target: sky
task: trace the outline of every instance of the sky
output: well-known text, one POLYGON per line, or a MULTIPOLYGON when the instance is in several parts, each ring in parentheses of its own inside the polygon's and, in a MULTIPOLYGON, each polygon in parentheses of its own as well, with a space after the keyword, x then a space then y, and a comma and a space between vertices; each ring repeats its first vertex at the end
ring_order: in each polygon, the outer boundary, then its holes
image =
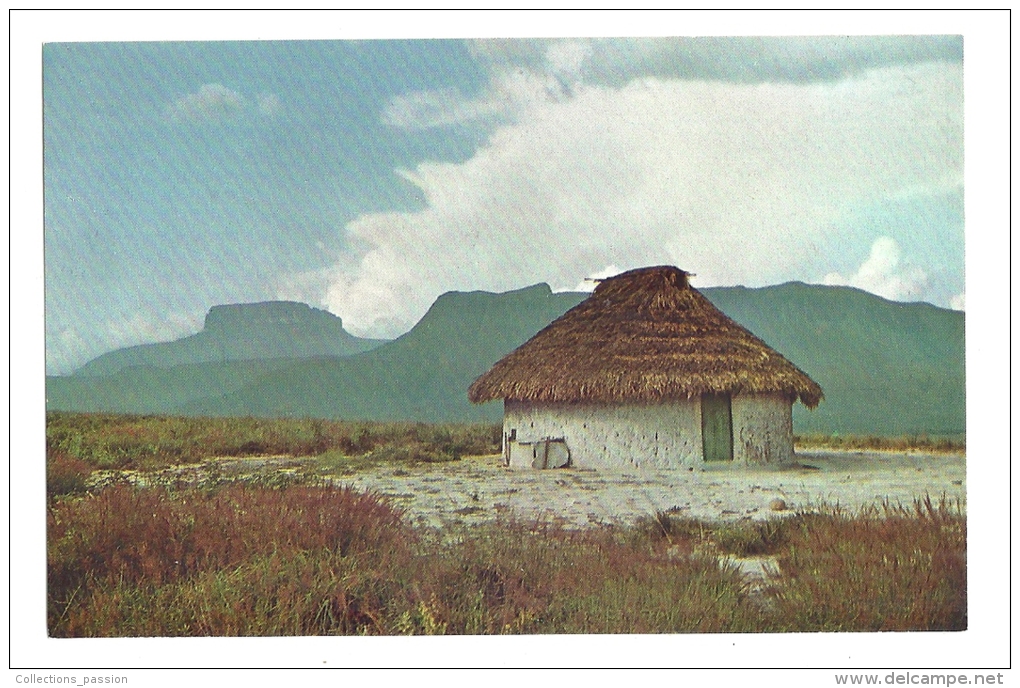
POLYGON ((208 42, 49 42, 43 47, 45 324, 47 374, 67 374, 106 350, 193 334, 213 305, 282 299, 302 301, 334 312, 354 335, 394 338, 411 328, 439 295, 450 290, 506 291, 545 281, 555 290, 591 289, 591 279, 646 265, 673 264, 696 274, 694 286, 763 286, 791 281, 859 287, 889 299, 964 310, 964 41, 960 35, 897 36, 318 40, 208 42))

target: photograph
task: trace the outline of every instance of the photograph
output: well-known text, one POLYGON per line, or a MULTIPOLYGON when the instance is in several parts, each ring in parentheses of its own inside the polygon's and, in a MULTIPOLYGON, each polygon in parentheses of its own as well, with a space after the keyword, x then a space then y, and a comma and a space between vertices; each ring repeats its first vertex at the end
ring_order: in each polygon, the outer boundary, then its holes
MULTIPOLYGON (((971 79, 970 43, 963 31, 804 32, 725 25, 713 32, 684 30, 697 13, 664 13, 673 24, 636 32, 557 23, 555 35, 451 29, 349 36, 360 14, 309 13, 334 24, 304 37, 211 37, 48 39, 36 46, 41 82, 40 298, 45 358, 44 407, 32 409, 45 462, 45 496, 29 504, 43 525, 45 602, 36 611, 45 646, 78 662, 93 644, 288 640, 304 648, 409 647, 422 664, 471 665, 455 648, 483 647, 478 658, 523 651, 510 665, 557 665, 528 647, 565 647, 561 666, 892 667, 889 655, 777 649, 904 646, 904 672, 927 646, 931 668, 968 666, 966 656, 930 652, 974 637, 988 615, 973 608, 975 560, 968 532, 968 429, 982 463, 996 463, 967 417, 1008 415, 1008 390, 971 398, 972 198, 965 199, 965 57, 971 79), (648 645, 636 654, 592 653, 596 647, 648 645)), ((125 666, 308 666, 301 653, 249 661, 237 655, 125 666)), ((885 673, 829 673, 829 683, 889 682, 885 673)), ((334 664, 385 667, 387 658, 372 654, 334 664)), ((916 673, 900 683, 938 683, 934 669, 916 673)))

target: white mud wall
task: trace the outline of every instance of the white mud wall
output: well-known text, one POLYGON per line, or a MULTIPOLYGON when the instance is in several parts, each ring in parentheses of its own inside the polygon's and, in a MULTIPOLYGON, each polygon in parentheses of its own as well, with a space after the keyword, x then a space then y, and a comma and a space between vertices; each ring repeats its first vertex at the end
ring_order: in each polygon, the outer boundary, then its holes
MULTIPOLYGON (((515 434, 518 442, 536 441, 547 437, 564 438, 571 455, 571 465, 578 468, 606 469, 635 468, 673 468, 700 463, 702 453, 700 400, 654 404, 626 404, 602 405, 580 404, 534 404, 507 400, 505 404, 504 437, 515 434)), ((518 463, 514 460, 525 452, 513 452, 511 466, 516 467, 530 467, 530 461, 518 463)))
MULTIPOLYGON (((664 469, 703 465, 700 399, 650 404, 539 404, 507 400, 504 405, 504 438, 515 437, 517 442, 534 442, 547 438, 564 438, 570 453, 571 466, 579 468, 600 469, 642 468, 664 469)), ((793 460, 792 408, 789 400, 779 394, 732 397, 734 465, 755 465, 779 463, 793 460)), ((531 468, 532 447, 504 447, 504 456, 510 456, 510 466, 517 468, 531 468)))
POLYGON ((780 395, 750 395, 748 396, 733 396, 731 405, 733 429, 733 451, 735 463, 758 465, 788 462, 793 460, 793 438, 792 403, 787 397, 780 395))

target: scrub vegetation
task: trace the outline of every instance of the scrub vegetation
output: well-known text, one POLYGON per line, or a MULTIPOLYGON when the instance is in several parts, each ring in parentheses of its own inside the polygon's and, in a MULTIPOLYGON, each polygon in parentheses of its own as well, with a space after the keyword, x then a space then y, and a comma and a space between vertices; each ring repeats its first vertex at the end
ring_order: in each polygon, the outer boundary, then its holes
POLYGON ((468 452, 474 441, 485 453, 498 439, 487 426, 471 427, 150 418, 58 415, 48 418, 47 485, 48 628, 52 637, 179 636, 730 632, 957 630, 966 629, 966 520, 959 503, 926 499, 907 506, 885 503, 857 512, 825 507, 766 521, 706 522, 663 511, 628 526, 569 529, 547 521, 500 520, 490 524, 438 530, 412 525, 399 508, 382 496, 336 485, 310 471, 269 471, 233 475, 209 471, 189 480, 156 470, 149 481, 95 481, 95 470, 115 457, 124 466, 160 466, 234 452, 245 456, 247 442, 264 442, 263 450, 292 454, 322 450, 320 467, 343 456, 343 441, 363 458, 385 448, 381 461, 427 461, 468 452), (750 556, 769 563, 764 578, 746 575, 737 563, 750 556), (163 456, 151 446, 177 448, 163 456))
MULTIPOLYGON (((279 419, 224 417, 187 417, 125 414, 48 412, 46 426, 46 441, 50 480, 61 481, 93 469, 157 470, 185 464, 197 464, 213 458, 275 456, 314 458, 325 464, 343 464, 355 468, 386 462, 424 463, 455 460, 463 456, 499 453, 501 445, 501 425, 486 423, 464 424, 436 424, 401 422, 335 421, 315 419, 279 419)), ((916 435, 890 437, 851 435, 807 435, 794 438, 799 447, 824 447, 845 450, 889 450, 966 451, 965 437, 916 435)))
POLYGON ((303 457, 342 456, 370 463, 381 461, 430 462, 455 460, 465 455, 482 455, 500 452, 501 427, 493 424, 448 424, 360 422, 333 421, 314 419, 288 419, 187 417, 49 412, 47 416, 46 439, 48 458, 61 457, 82 462, 95 469, 131 469, 154 470, 185 464, 196 464, 212 458, 275 456, 303 457))
POLYGON ((903 435, 890 437, 871 435, 838 435, 810 434, 795 436, 795 445, 799 448, 824 448, 844 451, 855 450, 905 451, 961 453, 966 451, 966 437, 962 434, 932 436, 925 434, 903 435))

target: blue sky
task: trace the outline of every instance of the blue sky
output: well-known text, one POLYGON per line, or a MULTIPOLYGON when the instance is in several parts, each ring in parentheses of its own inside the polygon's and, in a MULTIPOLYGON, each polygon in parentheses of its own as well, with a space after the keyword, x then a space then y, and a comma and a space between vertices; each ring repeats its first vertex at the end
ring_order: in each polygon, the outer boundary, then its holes
POLYGON ((454 289, 505 291, 542 281, 559 290, 583 288, 585 278, 650 264, 675 264, 697 274, 696 286, 773 284, 791 280, 857 286, 889 298, 965 307, 963 189, 963 38, 944 36, 680 38, 48 43, 43 50, 45 177, 46 366, 49 373, 68 373, 96 355, 121 346, 177 338, 199 330, 204 313, 215 304, 291 298, 330 309, 357 335, 395 337, 410 328, 440 293, 454 289))

